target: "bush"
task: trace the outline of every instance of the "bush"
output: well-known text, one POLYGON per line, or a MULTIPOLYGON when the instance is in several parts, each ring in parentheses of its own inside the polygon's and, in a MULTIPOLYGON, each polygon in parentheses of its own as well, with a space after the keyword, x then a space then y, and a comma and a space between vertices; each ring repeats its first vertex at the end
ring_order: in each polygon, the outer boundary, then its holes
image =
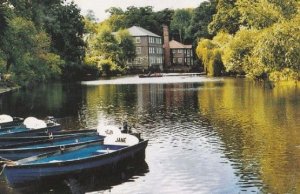
POLYGON ((202 62, 204 66, 204 71, 208 74, 206 75, 215 76, 220 76, 224 70, 224 66, 221 58, 222 54, 222 47, 220 46, 224 40, 225 36, 224 37, 224 33, 220 33, 220 36, 216 36, 216 39, 212 40, 204 39, 200 40, 196 49, 196 53, 198 57, 202 62))
POLYGON ((98 62, 97 66, 101 74, 107 75, 107 76, 115 74, 118 72, 118 67, 112 60, 108 59, 103 59, 98 62))

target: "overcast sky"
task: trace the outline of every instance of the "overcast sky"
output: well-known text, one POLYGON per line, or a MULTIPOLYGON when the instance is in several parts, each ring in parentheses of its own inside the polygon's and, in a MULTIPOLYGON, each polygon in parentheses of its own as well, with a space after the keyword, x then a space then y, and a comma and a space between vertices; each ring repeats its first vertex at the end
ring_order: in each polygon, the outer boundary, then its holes
MULTIPOLYGON (((174 9, 181 8, 194 8, 199 6, 201 2, 206 1, 204 0, 73 0, 79 7, 81 10, 83 15, 85 15, 87 10, 93 10, 95 14, 99 21, 103 21, 105 19, 109 16, 105 11, 107 9, 111 7, 119 7, 123 9, 124 10, 129 6, 143 7, 144 6, 153 6, 155 12, 163 9, 166 8, 174 9)), ((70 1, 72 0, 67 0, 70 1)))

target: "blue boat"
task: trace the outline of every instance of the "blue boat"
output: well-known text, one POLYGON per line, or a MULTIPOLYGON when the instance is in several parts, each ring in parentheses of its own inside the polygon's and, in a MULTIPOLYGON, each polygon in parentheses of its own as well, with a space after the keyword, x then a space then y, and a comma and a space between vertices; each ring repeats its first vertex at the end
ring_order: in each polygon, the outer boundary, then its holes
POLYGON ((109 136, 104 139, 104 144, 97 143, 93 143, 53 152, 27 158, 13 162, 11 161, 4 165, 3 171, 9 183, 13 186, 22 185, 33 181, 49 179, 58 176, 67 176, 68 174, 81 173, 92 170, 94 171, 112 169, 122 162, 138 158, 144 160, 145 156, 145 150, 149 141, 140 140, 132 135, 123 134, 121 135, 115 135, 109 136), (133 142, 135 143, 127 144, 129 139, 133 139, 132 136, 138 140, 133 142))
POLYGON ((33 117, 27 117, 21 125, 12 127, 7 127, 0 129, 0 136, 15 136, 34 135, 43 132, 47 133, 56 131, 61 130, 60 125, 52 120, 47 120, 46 122, 41 120, 39 120, 33 117))
POLYGON ((93 142, 99 142, 97 143, 103 142, 104 137, 102 136, 97 135, 97 133, 93 133, 89 134, 82 134, 79 136, 64 137, 55 139, 51 139, 33 142, 16 144, 16 145, 7 146, 0 148, 0 157, 6 160, 18 160, 32 156, 41 154, 53 151, 60 149, 63 149, 73 147, 80 145, 82 145, 93 142))
POLYGON ((45 131, 37 132, 33 134, 20 133, 23 135, 19 135, 13 136, 14 135, 6 136, 0 136, 0 148, 4 146, 9 146, 22 143, 38 141, 51 139, 55 139, 63 137, 67 137, 78 136, 84 134, 92 134, 90 133, 96 134, 97 132, 97 130, 93 129, 86 129, 82 130, 73 130, 61 131, 57 131, 45 133, 45 131))
POLYGON ((1 128, 10 127, 17 126, 23 123, 24 119, 19 117, 12 117, 9 115, 2 114, 1 116, 0 114, 0 130, 1 128))

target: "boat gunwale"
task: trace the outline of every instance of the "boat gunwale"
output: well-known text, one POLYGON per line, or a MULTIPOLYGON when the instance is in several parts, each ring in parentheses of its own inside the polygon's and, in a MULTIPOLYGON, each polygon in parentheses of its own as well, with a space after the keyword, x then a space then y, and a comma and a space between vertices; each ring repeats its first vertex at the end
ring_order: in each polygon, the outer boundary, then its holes
POLYGON ((99 142, 103 142, 103 139, 96 139, 82 142, 75 143, 77 142, 75 142, 63 145, 57 145, 41 147, 33 148, 16 148, 0 149, 0 154, 3 154, 11 152, 17 153, 16 154, 21 152, 36 151, 40 151, 50 149, 60 148, 62 146, 66 148, 76 146, 83 145, 88 143, 99 142))
MULTIPOLYGON (((64 136, 57 137, 53 137, 53 139, 49 138, 49 135, 47 139, 43 139, 35 141, 23 142, 9 145, 5 145, 1 146, 0 144, 0 151, 5 150, 12 149, 21 149, 23 145, 24 146, 27 146, 39 144, 55 142, 62 140, 65 140, 74 138, 78 137, 79 139, 82 135, 82 137, 94 136, 98 135, 99 136, 96 132, 92 132, 88 133, 84 133, 64 136)), ((104 138, 104 136, 101 136, 102 137, 104 138)))
MULTIPOLYGON (((17 135, 24 134, 29 133, 27 134, 42 132, 43 130, 45 134, 48 134, 50 129, 51 132, 51 130, 61 126, 60 124, 56 123, 53 125, 37 129, 34 129, 26 128, 26 130, 14 132, 4 133, 2 135, 0 130, 0 137, 7 137, 11 135, 17 135)), ((56 129, 59 130, 61 129, 56 129)))
MULTIPOLYGON (((113 152, 105 153, 102 154, 75 159, 60 161, 55 162, 39 163, 29 164, 25 162, 31 162, 35 160, 40 159, 47 158, 47 156, 52 156, 60 154, 61 152, 72 151, 77 150, 89 145, 89 144, 81 145, 69 148, 63 151, 61 150, 56 151, 43 154, 26 158, 12 162, 12 163, 7 164, 5 169, 9 169, 18 168, 16 169, 25 168, 30 168, 51 167, 60 167, 69 165, 76 164, 88 161, 97 160, 100 158, 110 157, 113 155, 117 155, 121 152, 125 152, 128 150, 130 150, 138 147, 142 147, 146 148, 149 140, 145 140, 141 141, 137 144, 119 149, 113 152)), ((90 144, 90 145, 96 144, 99 142, 95 142, 90 144)))
MULTIPOLYGON (((95 129, 90 129, 86 130, 82 130, 58 131, 51 132, 54 138, 56 137, 57 138, 66 136, 76 136, 84 134, 93 133, 97 133, 97 130, 95 129), (58 134, 55 133, 59 132, 58 133, 58 134), (74 134, 72 133, 75 132, 74 134)), ((45 138, 46 139, 44 140, 49 139, 50 133, 40 132, 40 134, 33 136, 5 136, 0 135, 0 142, 3 141, 10 141, 28 139, 28 138, 33 139, 45 138), (41 135, 43 134, 49 134, 47 135, 41 135)))

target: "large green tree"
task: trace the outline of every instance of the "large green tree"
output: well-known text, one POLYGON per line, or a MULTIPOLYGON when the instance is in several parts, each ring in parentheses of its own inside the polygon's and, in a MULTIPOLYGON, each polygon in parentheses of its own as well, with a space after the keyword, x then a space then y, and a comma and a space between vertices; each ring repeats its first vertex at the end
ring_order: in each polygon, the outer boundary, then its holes
POLYGON ((60 55, 66 62, 63 70, 64 77, 73 78, 79 75, 84 55, 85 55, 85 44, 83 40, 84 26, 84 21, 83 16, 80 15, 80 11, 77 6, 73 2, 69 4, 60 5, 62 4, 51 6, 48 15, 45 25, 46 32, 50 34, 52 41, 52 48, 51 46, 53 52, 60 55))
POLYGON ((109 74, 113 73, 112 70, 116 72, 122 72, 127 68, 126 64, 128 60, 133 60, 135 57, 135 45, 133 39, 127 30, 120 30, 116 33, 112 33, 110 29, 104 28, 98 33, 92 34, 87 43, 88 45, 87 50, 87 54, 85 58, 85 62, 88 68, 100 71, 107 71, 103 73, 109 74))
POLYGON ((5 58, 7 62, 6 68, 7 72, 11 75, 13 80, 21 85, 26 85, 29 83, 44 81, 55 76, 59 75, 61 71, 60 67, 63 63, 59 56, 54 54, 50 52, 50 38, 44 31, 40 31, 35 27, 34 23, 24 18, 20 17, 15 17, 10 19, 8 28, 4 31, 4 37, 2 41, 3 45, 3 50, 5 54, 5 58))
POLYGON ((202 3, 195 9, 193 11, 191 22, 188 30, 188 34, 193 41, 195 41, 199 38, 212 38, 214 34, 210 34, 208 31, 208 26, 209 24, 212 20, 213 16, 216 12, 216 7, 217 3, 216 0, 209 0, 211 1, 206 1, 202 3))
POLYGON ((236 8, 235 4, 237 0, 218 0, 217 9, 217 13, 213 16, 213 20, 209 25, 209 32, 213 34, 216 34, 217 32, 224 31, 233 34, 239 30, 240 24, 240 14, 237 7, 236 8))
POLYGON ((170 26, 173 33, 174 34, 178 34, 180 42, 184 42, 188 37, 188 27, 190 26, 192 15, 192 10, 190 9, 177 9, 179 10, 175 10, 170 26))

